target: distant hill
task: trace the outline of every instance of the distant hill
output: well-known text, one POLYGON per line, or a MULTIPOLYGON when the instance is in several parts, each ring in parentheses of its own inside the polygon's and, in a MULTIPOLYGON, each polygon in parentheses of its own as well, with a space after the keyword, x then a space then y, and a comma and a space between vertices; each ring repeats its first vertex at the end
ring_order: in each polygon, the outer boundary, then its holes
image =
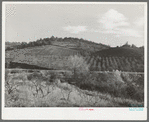
POLYGON ((114 48, 104 49, 103 50, 95 52, 95 53, 92 54, 94 55, 98 55, 104 57, 111 57, 109 56, 113 57, 111 56, 124 57, 140 57, 144 56, 144 52, 143 48, 139 48, 135 47, 137 48, 129 47, 118 47, 114 48))
POLYGON ((4 43, 6 44, 6 51, 9 50, 17 49, 21 49, 30 47, 34 47, 48 45, 52 45, 59 46, 67 48, 69 48, 77 50, 85 50, 89 52, 93 52, 98 51, 100 50, 109 48, 109 46, 99 43, 97 43, 83 39, 69 37, 61 38, 56 37, 52 36, 51 38, 47 38, 39 39, 35 41, 30 42, 26 43, 28 42, 17 43, 13 42, 8 42, 4 43))

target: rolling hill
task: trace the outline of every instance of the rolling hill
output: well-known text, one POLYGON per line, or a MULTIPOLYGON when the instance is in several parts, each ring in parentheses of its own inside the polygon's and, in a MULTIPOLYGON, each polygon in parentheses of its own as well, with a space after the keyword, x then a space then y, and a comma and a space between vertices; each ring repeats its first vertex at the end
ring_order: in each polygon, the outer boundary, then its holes
POLYGON ((65 38, 63 39, 51 37, 50 39, 45 39, 37 40, 37 42, 23 43, 18 46, 13 43, 15 48, 14 49, 6 50, 6 54, 5 56, 6 62, 12 61, 13 62, 38 66, 42 68, 59 69, 66 70, 67 64, 67 60, 69 56, 74 55, 82 56, 89 66, 91 71, 110 71, 115 70, 139 72, 143 72, 144 70, 144 47, 140 47, 140 48, 133 46, 128 45, 124 45, 120 47, 111 48, 108 46, 87 41, 82 39, 72 38, 65 38), (24 44, 25 46, 22 45, 24 44))
POLYGON ((99 43, 97 43, 90 41, 82 39, 69 37, 70 38, 64 37, 66 38, 60 38, 52 36, 51 38, 47 38, 39 39, 35 41, 29 42, 28 43, 26 42, 19 43, 13 42, 6 42, 5 45, 6 51, 16 49, 21 49, 31 47, 35 47, 48 45, 59 46, 59 47, 72 48, 81 50, 85 50, 87 52, 93 52, 98 51, 100 50, 109 48, 109 46, 99 43))

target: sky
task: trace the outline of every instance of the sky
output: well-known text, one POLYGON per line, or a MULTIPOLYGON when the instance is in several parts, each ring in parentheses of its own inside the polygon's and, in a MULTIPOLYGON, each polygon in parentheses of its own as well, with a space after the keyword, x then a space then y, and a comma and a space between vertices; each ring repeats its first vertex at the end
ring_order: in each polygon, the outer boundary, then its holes
POLYGON ((144 31, 145 25, 144 27, 145 15, 145 5, 143 4, 96 4, 55 4, 26 4, 28 3, 22 4, 16 4, 5 4, 5 41, 14 42, 23 42, 36 41, 37 39, 51 37, 52 35, 56 37, 74 37, 86 39, 95 42, 112 46, 110 47, 121 46, 127 42, 130 44, 134 44, 137 46, 144 46, 144 31))

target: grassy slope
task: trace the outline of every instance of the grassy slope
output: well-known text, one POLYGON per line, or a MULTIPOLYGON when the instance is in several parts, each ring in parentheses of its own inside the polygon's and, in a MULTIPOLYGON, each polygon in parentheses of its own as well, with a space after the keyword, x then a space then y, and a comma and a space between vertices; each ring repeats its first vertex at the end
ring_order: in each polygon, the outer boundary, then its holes
POLYGON ((13 62, 21 63, 32 64, 30 65, 35 65, 43 67, 56 68, 56 69, 60 67, 64 64, 68 62, 67 61, 68 56, 73 55, 82 55, 80 54, 85 53, 81 50, 71 49, 67 47, 57 46, 51 45, 47 45, 45 46, 33 47, 21 49, 17 49, 9 51, 6 51, 6 61, 10 59, 8 58, 11 58, 13 62))
POLYGON ((101 44, 91 42, 87 41, 80 41, 80 43, 78 47, 78 42, 73 41, 71 42, 70 43, 68 39, 67 41, 61 42, 56 42, 58 41, 52 42, 52 45, 62 46, 65 47, 72 49, 79 50, 87 51, 88 52, 92 52, 99 51, 103 49, 108 49, 109 47, 109 46, 101 44))
POLYGON ((82 52, 86 50, 82 50, 84 49, 79 50, 76 48, 72 48, 60 46, 50 45, 48 45, 44 46, 32 47, 21 49, 17 49, 9 51, 6 51, 6 54, 10 54, 11 58, 15 57, 13 56, 26 55, 34 55, 32 56, 37 55, 47 56, 52 55, 63 56, 67 56, 79 54, 84 53, 82 52))

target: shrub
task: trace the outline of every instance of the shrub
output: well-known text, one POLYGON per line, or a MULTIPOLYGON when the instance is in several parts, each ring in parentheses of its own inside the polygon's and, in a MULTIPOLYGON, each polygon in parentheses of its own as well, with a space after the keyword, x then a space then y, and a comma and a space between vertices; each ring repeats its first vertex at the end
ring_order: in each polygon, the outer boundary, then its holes
POLYGON ((138 79, 138 75, 136 74, 132 74, 125 72, 126 73, 121 73, 121 76, 123 80, 127 83, 133 82, 134 81, 138 79))
POLYGON ((54 72, 50 73, 50 80, 48 81, 53 82, 54 82, 57 77, 56 73, 52 73, 54 72))
POLYGON ((128 86, 127 84, 126 91, 128 96, 132 98, 134 95, 136 91, 136 89, 132 86, 134 85, 129 84, 128 86))
POLYGON ((144 101, 144 91, 141 89, 136 88, 134 85, 130 84, 128 84, 126 88, 126 93, 128 98, 135 99, 138 101, 144 101))
POLYGON ((96 76, 94 75, 96 74, 90 74, 86 75, 86 76, 81 78, 80 80, 79 78, 80 82, 79 80, 78 85, 81 89, 94 90, 98 90, 99 88, 99 83, 96 76))
POLYGON ((117 77, 116 73, 97 73, 99 74, 95 73, 90 73, 92 74, 89 74, 85 77, 79 81, 78 86, 82 89, 90 90, 94 90, 99 91, 103 93, 109 93, 114 96, 121 97, 127 96, 126 95, 126 89, 125 91, 126 86, 122 81, 122 80, 119 75, 117 77))

